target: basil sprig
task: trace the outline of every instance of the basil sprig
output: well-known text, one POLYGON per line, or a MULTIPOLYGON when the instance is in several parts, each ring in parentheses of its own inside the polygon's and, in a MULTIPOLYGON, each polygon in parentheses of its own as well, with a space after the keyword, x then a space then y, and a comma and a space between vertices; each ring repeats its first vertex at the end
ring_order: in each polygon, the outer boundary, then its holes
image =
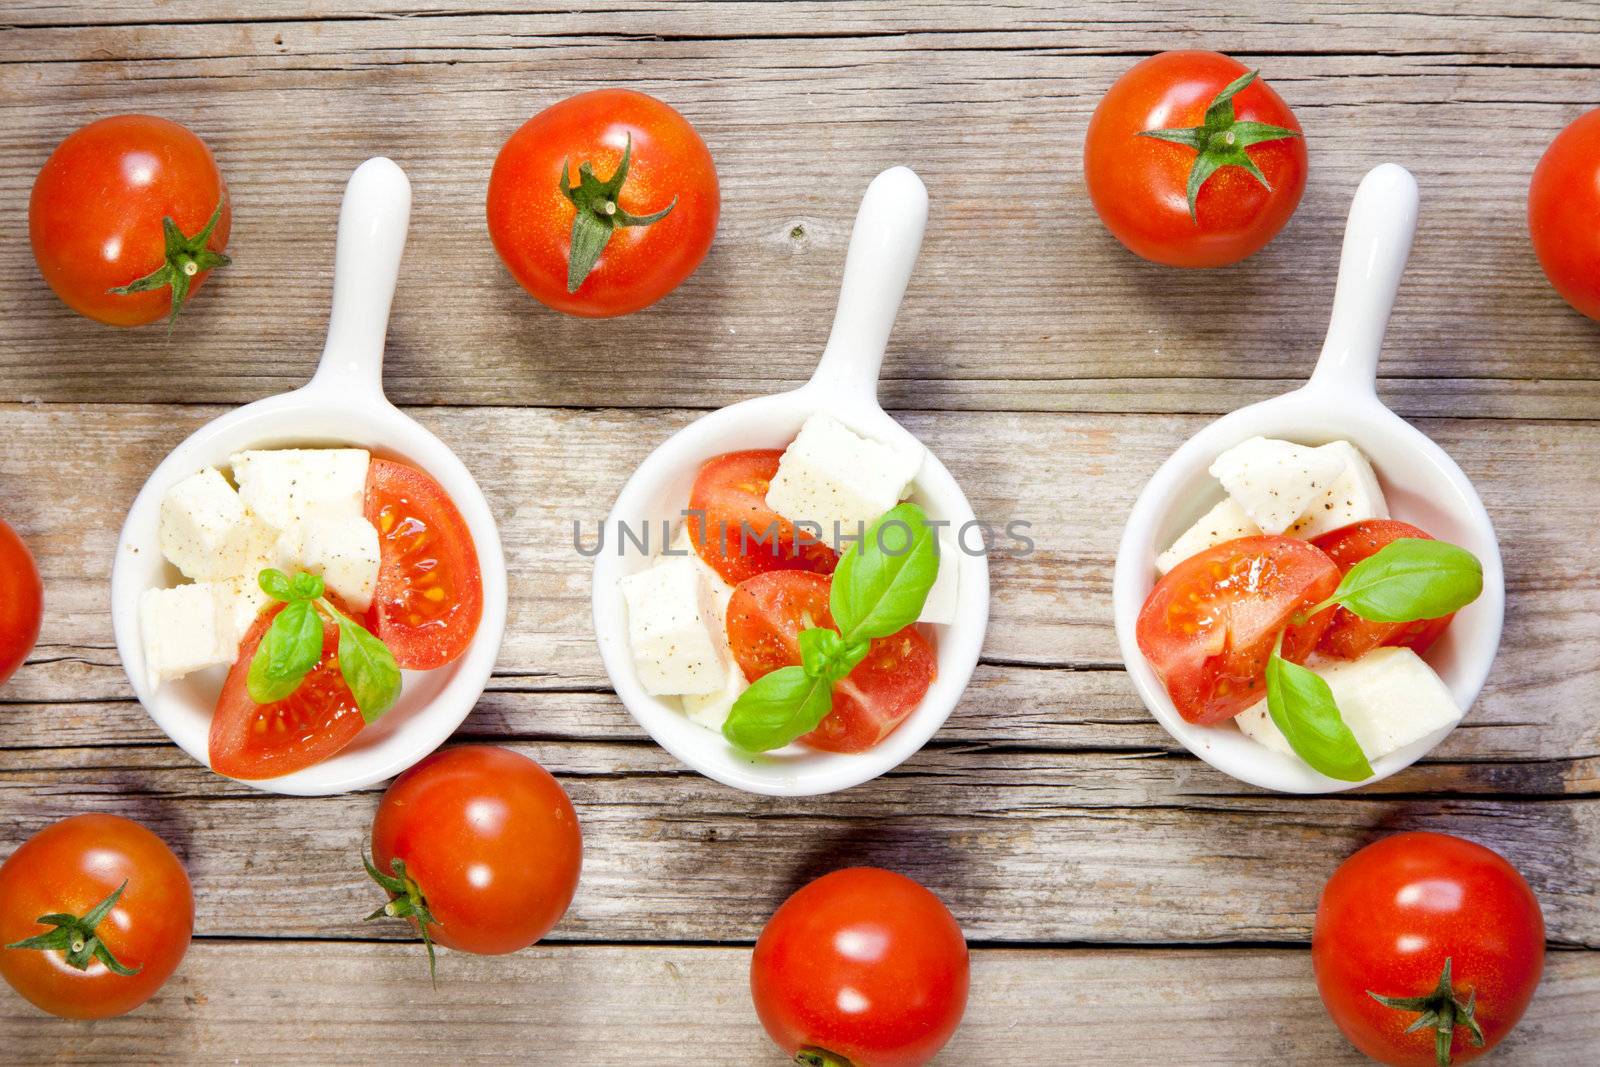
POLYGON ((747 752, 764 752, 782 747, 816 728, 832 709, 832 688, 868 655, 872 640, 887 637, 915 623, 938 576, 938 549, 933 529, 919 505, 903 502, 879 518, 858 542, 847 548, 832 577, 829 608, 836 628, 810 627, 798 634, 802 665, 780 668, 755 681, 734 704, 723 727, 724 736, 735 746, 747 752))
POLYGON ((323 658, 325 621, 334 623, 338 633, 338 661, 342 675, 366 723, 372 723, 393 706, 401 693, 401 673, 391 651, 377 638, 326 599, 323 579, 304 571, 292 577, 271 567, 258 573, 258 585, 271 597, 285 604, 266 631, 251 662, 247 676, 247 689, 256 704, 269 704, 291 696, 323 658))
MULTIPOLYGON (((1482 594, 1482 563, 1467 550, 1441 541, 1401 537, 1350 568, 1330 598, 1301 614, 1297 622, 1338 605, 1369 621, 1399 623, 1441 618, 1462 609, 1482 594)), ((1328 683, 1312 671, 1281 658, 1282 634, 1265 670, 1269 716, 1296 753, 1317 772, 1341 781, 1362 781, 1373 776, 1371 765, 1340 713, 1328 683)))

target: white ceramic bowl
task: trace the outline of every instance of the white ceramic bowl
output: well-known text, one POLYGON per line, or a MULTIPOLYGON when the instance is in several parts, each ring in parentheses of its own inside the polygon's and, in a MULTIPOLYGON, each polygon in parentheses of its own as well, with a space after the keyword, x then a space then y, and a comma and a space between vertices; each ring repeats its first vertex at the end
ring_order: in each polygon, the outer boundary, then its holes
MULTIPOLYGON (((935 683, 914 712, 880 744, 862 754, 825 753, 796 744, 762 755, 743 754, 718 734, 689 720, 679 707, 646 693, 639 684, 628 640, 626 610, 619 579, 650 565, 643 553, 617 554, 615 532, 621 521, 636 529, 647 520, 658 538, 662 520, 677 525, 699 466, 708 458, 735 450, 785 447, 812 413, 828 410, 857 431, 890 444, 916 444, 913 436, 879 408, 875 391, 887 340, 919 250, 927 212, 927 192, 914 172, 898 166, 879 175, 866 190, 852 233, 837 312, 828 344, 812 379, 797 390, 734 404, 695 421, 658 447, 626 482, 607 522, 607 548, 597 557, 593 581, 594 622, 601 654, 616 692, 635 719, 667 750, 695 770, 733 787, 760 794, 796 796, 833 792, 867 781, 900 764, 924 745, 955 707, 977 663, 988 619, 988 565, 984 556, 962 555, 959 571, 957 621, 932 628, 938 658, 935 683)), ((949 520, 955 528, 974 520, 973 509, 949 472, 929 451, 912 496, 933 519, 949 520)))
POLYGON ((327 343, 314 379, 300 390, 256 402, 211 421, 174 449, 152 474, 134 502, 120 536, 112 576, 112 615, 119 656, 135 693, 157 724, 194 759, 208 764, 208 728, 227 668, 214 668, 152 689, 148 683, 138 618, 138 598, 147 589, 177 584, 182 576, 163 559, 158 540, 159 503, 173 484, 209 465, 226 467, 232 454, 242 449, 317 446, 354 446, 413 463, 436 477, 457 505, 473 536, 482 574, 484 603, 481 625, 466 653, 450 666, 429 672, 406 672, 401 699, 378 722, 364 729, 352 744, 324 762, 286 776, 247 783, 263 790, 296 795, 332 794, 364 787, 402 772, 440 745, 470 713, 489 679, 502 642, 507 610, 507 576, 498 530, 480 487, 458 458, 437 437, 392 406, 382 392, 382 359, 388 316, 408 227, 411 191, 405 175, 391 160, 379 157, 361 164, 347 184, 339 219, 333 305, 327 343))
POLYGON ((1206 469, 1221 452, 1257 434, 1317 446, 1340 438, 1350 441, 1372 461, 1393 515, 1474 553, 1483 563, 1484 585, 1481 597, 1463 610, 1425 658, 1440 675, 1465 713, 1481 691, 1499 644, 1504 613, 1504 581, 1498 542, 1480 498, 1455 462, 1434 442, 1384 407, 1376 396, 1376 368, 1383 336, 1414 233, 1417 211, 1417 186, 1409 171, 1388 163, 1369 172, 1356 193, 1346 231, 1329 334, 1311 381, 1295 392, 1236 411, 1202 429, 1161 466, 1139 496, 1125 528, 1115 568, 1113 602, 1116 630, 1127 670, 1145 704, 1170 734, 1201 759, 1243 782, 1284 792, 1317 793, 1345 790, 1380 780, 1419 760, 1450 731, 1442 730, 1372 762, 1374 777, 1358 784, 1325 777, 1297 759, 1256 744, 1230 723, 1205 727, 1187 722, 1177 712, 1158 676, 1138 649, 1135 633, 1137 616, 1156 579, 1155 556, 1224 495, 1206 469))

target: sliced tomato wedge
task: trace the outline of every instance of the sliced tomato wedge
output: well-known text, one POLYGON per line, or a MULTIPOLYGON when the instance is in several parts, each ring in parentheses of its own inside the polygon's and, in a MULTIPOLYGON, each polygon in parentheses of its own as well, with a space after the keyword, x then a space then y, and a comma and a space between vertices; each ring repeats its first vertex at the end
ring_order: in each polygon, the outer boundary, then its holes
MULTIPOLYGON (((1388 623, 1366 620, 1342 607, 1335 610, 1333 621, 1317 643, 1317 651, 1326 655, 1353 661, 1380 646, 1409 647, 1420 654, 1427 651, 1450 624, 1453 616, 1402 623, 1388 623)), ((1402 538, 1433 539, 1430 534, 1406 522, 1386 519, 1361 521, 1319 536, 1311 542, 1330 557, 1343 574, 1393 541, 1402 538)))
POLYGON ((1158 582, 1141 610, 1136 629, 1138 646, 1163 680, 1178 712, 1189 722, 1212 724, 1228 720, 1265 696, 1265 669, 1280 632, 1285 632, 1283 654, 1290 662, 1303 663, 1332 619, 1332 608, 1295 627, 1288 626, 1296 614, 1331 596, 1341 577, 1338 569, 1324 553, 1307 542, 1289 537, 1265 535, 1237 539, 1213 547, 1180 563, 1158 582))
POLYGON ((771 481, 776 475, 782 450, 755 450, 724 454, 704 462, 692 487, 686 520, 692 541, 702 559, 733 586, 758 574, 778 570, 796 570, 830 575, 838 563, 837 554, 808 531, 800 530, 767 506, 765 499, 771 481))
POLYGON ((214 772, 245 781, 274 778, 315 765, 346 747, 360 732, 364 724, 359 708, 345 683, 337 661, 338 633, 335 624, 325 623, 322 658, 291 696, 273 704, 257 705, 249 694, 247 680, 250 664, 270 624, 285 605, 275 604, 260 616, 244 638, 217 703, 209 734, 209 757, 214 772))
POLYGON ((483 611, 482 579, 476 550, 467 524, 442 486, 424 471, 403 462, 373 458, 369 466, 365 499, 365 516, 379 532, 380 566, 370 617, 375 635, 388 646, 401 669, 433 670, 451 663, 466 651, 477 631, 483 611))
MULTIPOLYGON (((917 706, 933 683, 937 660, 928 640, 912 625, 886 638, 874 640, 865 659, 834 687, 832 710, 817 728, 799 739, 803 743, 822 750, 847 753, 865 751, 887 737, 917 706)), ((738 584, 727 609, 727 631, 735 659, 748 681, 753 681, 776 669, 801 664, 798 635, 805 627, 834 625, 829 608, 830 577, 804 571, 782 570, 761 573, 738 584)))

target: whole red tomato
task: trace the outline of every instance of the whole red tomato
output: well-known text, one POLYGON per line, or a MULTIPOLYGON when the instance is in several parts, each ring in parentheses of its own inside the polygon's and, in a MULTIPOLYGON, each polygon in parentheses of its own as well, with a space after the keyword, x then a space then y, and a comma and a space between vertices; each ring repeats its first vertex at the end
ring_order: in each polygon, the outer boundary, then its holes
POLYGON ((1266 245, 1284 226, 1300 202, 1307 175, 1307 151, 1293 112, 1277 93, 1236 60, 1214 52, 1178 51, 1158 54, 1135 65, 1110 88, 1092 116, 1085 141, 1085 176, 1091 200, 1106 227, 1128 249, 1147 260, 1178 267, 1216 267, 1241 261, 1266 245))
POLYGON ((1572 307, 1591 318, 1600 319, 1600 108, 1579 117, 1556 137, 1534 170, 1529 191, 1528 218, 1533 245, 1539 261, 1551 284, 1572 307))
POLYGON ((4 683, 22 664, 34 647, 40 630, 43 608, 43 591, 41 579, 33 558, 27 547, 9 525, 0 519, 0 684, 4 683))
POLYGON ((1414 831, 1391 836, 1361 850, 1340 865, 1323 890, 1314 929, 1312 955, 1319 990, 1327 1010, 1348 1039, 1367 1056, 1393 1067, 1423 1067, 1470 1061, 1496 1045, 1516 1025, 1539 983, 1544 957, 1544 925, 1539 904, 1523 877, 1495 851, 1450 835, 1414 831), (1407 1033, 1427 1012, 1436 1012, 1434 1019, 1407 1033))
POLYGON ((188 129, 165 119, 144 115, 122 115, 93 122, 68 136, 47 160, 34 183, 29 210, 30 237, 36 261, 47 283, 68 306, 91 319, 117 326, 139 326, 166 317, 175 319, 187 298, 202 285, 209 271, 230 262, 223 253, 232 223, 227 187, 207 145, 188 129))
POLYGON ((122 1015, 142 1005, 167 981, 185 955, 192 936, 194 909, 189 879, 179 860, 159 837, 138 823, 112 815, 91 814, 72 817, 50 825, 21 845, 0 868, 0 976, 27 1000, 47 1012, 64 1018, 91 1019, 122 1015))
POLYGON ((573 805, 557 781, 534 761, 503 748, 464 745, 433 754, 397 778, 381 801, 373 826, 371 876, 392 895, 390 903, 368 918, 405 917, 421 929, 432 966, 433 943, 478 954, 509 954, 535 943, 559 921, 573 898, 581 867, 581 834, 573 805))
POLYGON ((667 104, 634 90, 608 89, 580 94, 554 105, 529 120, 504 144, 491 173, 487 196, 488 228, 496 250, 517 281, 546 306, 580 317, 612 317, 643 309, 672 291, 697 269, 710 248, 720 212, 720 192, 712 158, 703 140, 685 118, 667 104))
POLYGON ((917 1067, 930 1061, 955 1033, 965 1009, 969 985, 968 951, 959 925, 939 898, 914 880, 877 868, 851 868, 820 877, 792 895, 771 917, 754 947, 750 983, 757 1013, 769 1035, 785 1052, 814 1067, 917 1067))

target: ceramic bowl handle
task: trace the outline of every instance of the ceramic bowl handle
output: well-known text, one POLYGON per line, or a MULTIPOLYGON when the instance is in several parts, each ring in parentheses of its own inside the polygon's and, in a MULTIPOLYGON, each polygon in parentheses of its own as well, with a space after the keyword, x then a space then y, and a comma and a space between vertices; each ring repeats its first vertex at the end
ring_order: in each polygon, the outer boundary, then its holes
POLYGON ((1354 197, 1345 233, 1329 331, 1310 384, 1371 394, 1375 393, 1377 364, 1385 331, 1413 240, 1418 212, 1418 189, 1414 177, 1405 168, 1393 163, 1377 166, 1364 177, 1354 197))
POLYGON ((408 230, 411 201, 410 183, 401 168, 387 157, 375 157, 361 164, 349 178, 342 201, 337 232, 333 299, 327 340, 313 385, 382 393, 382 364, 388 319, 408 230))
POLYGON ((829 340, 812 380, 829 388, 875 400, 878 375, 892 327, 920 250, 928 209, 927 190, 918 176, 910 169, 899 165, 880 173, 870 184, 862 200, 851 235, 837 309, 829 340))

